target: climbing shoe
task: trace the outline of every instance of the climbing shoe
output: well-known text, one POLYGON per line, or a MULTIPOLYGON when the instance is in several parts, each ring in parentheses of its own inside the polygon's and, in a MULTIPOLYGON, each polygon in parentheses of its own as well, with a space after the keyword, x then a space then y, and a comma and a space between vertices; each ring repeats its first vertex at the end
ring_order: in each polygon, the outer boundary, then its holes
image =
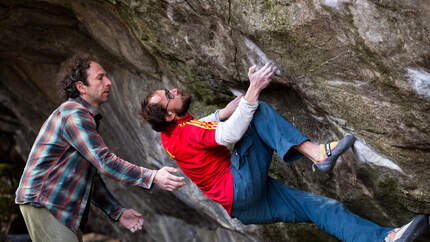
POLYGON ((316 167, 323 172, 327 173, 331 171, 334 167, 339 156, 343 154, 348 148, 350 148, 356 139, 353 135, 349 134, 346 134, 339 142, 335 142, 323 145, 323 149, 325 154, 323 154, 324 158, 320 161, 316 163, 313 164, 312 168, 315 173, 316 168, 314 167, 316 167))
POLYGON ((429 226, 429 215, 419 214, 421 215, 416 216, 411 222, 399 228, 395 229, 394 228, 395 236, 394 240, 390 240, 387 235, 386 239, 385 237, 385 242, 412 242, 428 230, 429 226))

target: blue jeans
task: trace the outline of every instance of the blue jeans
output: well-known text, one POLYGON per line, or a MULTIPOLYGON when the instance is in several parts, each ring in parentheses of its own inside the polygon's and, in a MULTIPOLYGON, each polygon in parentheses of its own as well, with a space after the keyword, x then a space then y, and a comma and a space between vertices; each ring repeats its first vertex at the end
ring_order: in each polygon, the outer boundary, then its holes
POLYGON ((286 162, 291 162, 303 157, 294 147, 309 139, 272 109, 267 103, 260 102, 251 124, 244 136, 235 146, 231 160, 231 169, 234 185, 234 198, 232 212, 232 216, 237 218, 245 224, 267 224, 281 221, 291 223, 309 222, 314 223, 323 230, 343 241, 384 241, 385 236, 393 229, 379 226, 353 214, 342 204, 336 200, 298 190, 287 186, 268 176, 268 170, 271 164, 273 151, 277 152, 286 162))

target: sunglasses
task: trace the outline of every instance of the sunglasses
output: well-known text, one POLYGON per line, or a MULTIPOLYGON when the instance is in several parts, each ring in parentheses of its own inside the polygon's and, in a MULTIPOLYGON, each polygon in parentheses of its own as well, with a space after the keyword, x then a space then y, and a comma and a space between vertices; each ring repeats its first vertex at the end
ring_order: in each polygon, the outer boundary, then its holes
POLYGON ((165 89, 164 88, 165 92, 165 95, 167 99, 167 104, 165 108, 165 110, 167 110, 170 100, 174 99, 174 94, 172 94, 169 90, 165 89))

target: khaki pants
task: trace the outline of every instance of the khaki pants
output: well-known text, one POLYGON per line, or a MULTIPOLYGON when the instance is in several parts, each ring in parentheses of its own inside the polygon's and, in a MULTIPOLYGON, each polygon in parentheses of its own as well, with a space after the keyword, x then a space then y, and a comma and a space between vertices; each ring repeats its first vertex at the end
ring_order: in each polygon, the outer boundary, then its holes
POLYGON ((30 236, 33 242, 82 242, 82 233, 79 231, 75 233, 57 220, 46 208, 37 208, 27 204, 23 205, 19 205, 21 212, 23 216, 30 236))

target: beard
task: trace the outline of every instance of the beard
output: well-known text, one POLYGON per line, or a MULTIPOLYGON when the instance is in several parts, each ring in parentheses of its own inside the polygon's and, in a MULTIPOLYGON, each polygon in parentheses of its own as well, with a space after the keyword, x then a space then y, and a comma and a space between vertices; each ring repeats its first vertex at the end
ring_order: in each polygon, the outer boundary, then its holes
POLYGON ((180 117, 181 117, 185 116, 188 112, 192 101, 192 97, 190 96, 183 96, 182 99, 183 104, 182 105, 180 109, 176 111, 177 115, 180 117))

